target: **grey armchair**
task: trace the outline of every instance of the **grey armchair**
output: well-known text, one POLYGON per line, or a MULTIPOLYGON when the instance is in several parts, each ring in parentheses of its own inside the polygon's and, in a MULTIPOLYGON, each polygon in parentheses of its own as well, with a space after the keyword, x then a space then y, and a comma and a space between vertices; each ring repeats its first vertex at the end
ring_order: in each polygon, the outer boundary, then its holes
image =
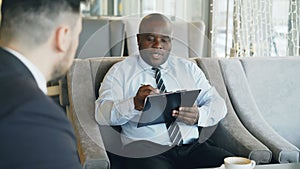
POLYGON ((220 63, 224 77, 225 83, 233 105, 238 116, 246 128, 272 151, 273 155, 273 161, 283 163, 299 162, 300 134, 299 130, 300 126, 299 120, 300 118, 300 106, 299 102, 300 98, 300 80, 299 76, 300 72, 300 57, 258 57, 256 58, 228 59, 221 59, 220 63))
MULTIPOLYGON (((103 57, 99 58, 81 59, 76 59, 72 67, 69 71, 67 75, 68 88, 70 104, 68 107, 68 115, 74 126, 78 140, 78 144, 80 157, 85 169, 89 169, 100 168, 107 169, 111 167, 115 168, 115 165, 110 160, 106 151, 107 146, 110 146, 109 150, 112 151, 118 151, 120 143, 119 136, 111 126, 105 126, 99 127, 94 118, 95 102, 97 95, 98 89, 103 78, 108 70, 113 64, 122 60, 122 57, 103 57), (115 148, 115 150, 111 150, 111 146, 115 148)), ((230 104, 224 85, 220 80, 222 80, 217 61, 213 59, 195 59, 204 70, 204 71, 220 93, 226 100, 229 112, 227 116, 216 130, 212 138, 216 144, 236 154, 236 155, 248 157, 257 161, 257 163, 268 163, 271 158, 271 152, 245 129, 238 120, 230 104)), ((205 128, 201 131, 205 134, 205 128)))

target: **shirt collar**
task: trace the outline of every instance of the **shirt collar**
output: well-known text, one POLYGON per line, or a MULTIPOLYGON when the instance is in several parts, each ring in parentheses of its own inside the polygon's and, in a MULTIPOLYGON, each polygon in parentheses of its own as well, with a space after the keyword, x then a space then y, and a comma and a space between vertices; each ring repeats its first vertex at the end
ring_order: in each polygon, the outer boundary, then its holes
MULTIPOLYGON (((143 60, 141 56, 138 57, 138 62, 141 67, 145 70, 152 70, 152 66, 147 63, 143 60)), ((159 66, 160 69, 164 71, 167 71, 168 69, 168 63, 169 57, 166 62, 159 66)))
POLYGON ((31 62, 28 59, 18 52, 9 48, 3 48, 12 54, 20 60, 29 70, 32 74, 35 80, 38 85, 39 88, 46 94, 47 94, 47 83, 46 79, 40 70, 31 62))

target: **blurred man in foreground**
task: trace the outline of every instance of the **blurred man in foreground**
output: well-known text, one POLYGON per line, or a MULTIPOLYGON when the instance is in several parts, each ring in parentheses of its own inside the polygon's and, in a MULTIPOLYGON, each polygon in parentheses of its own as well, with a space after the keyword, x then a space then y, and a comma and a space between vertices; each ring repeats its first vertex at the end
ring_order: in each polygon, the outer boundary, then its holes
POLYGON ((27 169, 41 168, 42 169, 80 169, 81 165, 78 157, 76 141, 72 127, 63 110, 57 105, 47 95, 46 82, 63 75, 72 64, 76 49, 81 28, 80 0, 2 0, 2 17, 0 31, 0 131, 1 138, 0 141, 0 168, 6 169, 10 168, 27 169))

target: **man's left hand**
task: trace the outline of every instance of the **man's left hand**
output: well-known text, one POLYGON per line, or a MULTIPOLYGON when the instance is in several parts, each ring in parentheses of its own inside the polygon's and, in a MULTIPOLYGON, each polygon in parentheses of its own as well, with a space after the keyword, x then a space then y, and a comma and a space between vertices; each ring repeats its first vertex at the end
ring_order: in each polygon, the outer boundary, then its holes
POLYGON ((193 125, 197 123, 199 118, 199 111, 197 106, 192 106, 194 107, 180 107, 179 110, 174 110, 172 111, 172 115, 173 117, 177 117, 177 119, 189 125, 193 125))

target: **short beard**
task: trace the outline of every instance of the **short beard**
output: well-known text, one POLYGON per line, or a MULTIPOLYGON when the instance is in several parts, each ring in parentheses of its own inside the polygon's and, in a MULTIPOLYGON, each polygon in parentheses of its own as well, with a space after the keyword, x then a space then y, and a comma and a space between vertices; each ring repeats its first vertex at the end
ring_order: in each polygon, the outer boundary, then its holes
POLYGON ((74 58, 70 56, 71 52, 71 47, 72 49, 71 45, 67 51, 66 55, 62 56, 64 58, 60 61, 59 61, 57 65, 55 65, 54 69, 51 75, 51 79, 54 80, 58 80, 62 78, 64 75, 65 77, 65 75, 68 70, 70 68, 65 66, 68 65, 70 61, 69 60, 69 59, 73 59, 74 58))
POLYGON ((51 79, 54 80, 58 80, 65 76, 65 75, 67 72, 69 68, 70 67, 66 67, 67 63, 68 65, 68 60, 70 59, 68 54, 70 53, 68 51, 67 55, 65 55, 63 60, 62 60, 56 65, 55 66, 53 71, 51 75, 51 79))
POLYGON ((61 79, 65 74, 67 72, 63 72, 62 64, 60 62, 60 64, 55 66, 54 70, 51 75, 51 80, 57 81, 61 79))

